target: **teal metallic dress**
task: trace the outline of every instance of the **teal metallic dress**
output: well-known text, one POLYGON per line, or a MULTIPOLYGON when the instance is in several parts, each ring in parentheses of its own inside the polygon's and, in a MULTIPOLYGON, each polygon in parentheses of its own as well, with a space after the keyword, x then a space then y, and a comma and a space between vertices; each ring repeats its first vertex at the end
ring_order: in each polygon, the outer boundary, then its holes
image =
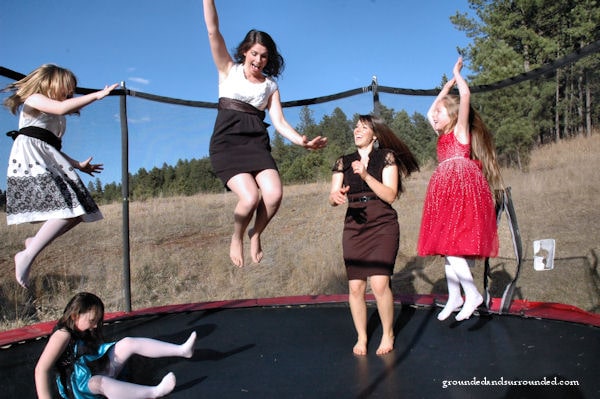
POLYGON ((109 360, 107 354, 114 346, 116 342, 104 343, 97 345, 89 344, 86 340, 74 337, 72 333, 72 337, 67 348, 63 353, 56 366, 58 371, 56 379, 59 394, 66 399, 95 399, 102 398, 103 396, 92 393, 88 386, 88 382, 93 375, 109 375, 109 360))

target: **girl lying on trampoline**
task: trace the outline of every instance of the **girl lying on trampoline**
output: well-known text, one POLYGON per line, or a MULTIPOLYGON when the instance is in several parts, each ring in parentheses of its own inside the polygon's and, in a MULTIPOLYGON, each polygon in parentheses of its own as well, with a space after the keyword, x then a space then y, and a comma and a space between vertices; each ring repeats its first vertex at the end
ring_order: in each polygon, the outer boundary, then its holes
POLYGON ((191 358, 197 333, 193 332, 182 345, 173 344, 153 339, 126 337, 116 342, 104 343, 101 328, 103 324, 104 310, 103 302, 94 294, 83 292, 76 295, 69 301, 35 367, 35 381, 38 399, 52 398, 50 379, 55 374, 59 394, 64 398, 83 399, 105 397, 110 399, 123 398, 133 399, 140 398, 157 398, 167 395, 174 389, 176 382, 175 374, 168 372, 157 386, 139 385, 115 379, 131 355, 136 354, 150 358, 169 357, 173 356, 191 358))

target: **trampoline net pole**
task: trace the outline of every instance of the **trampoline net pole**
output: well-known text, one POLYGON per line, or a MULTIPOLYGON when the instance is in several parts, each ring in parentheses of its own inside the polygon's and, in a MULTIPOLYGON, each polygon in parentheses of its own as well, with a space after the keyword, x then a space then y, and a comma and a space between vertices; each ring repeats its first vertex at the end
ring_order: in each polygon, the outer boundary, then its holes
POLYGON ((131 290, 130 267, 129 213, 129 171, 128 146, 129 148, 128 138, 127 103, 126 105, 127 92, 124 81, 122 83, 123 93, 120 98, 121 143, 122 157, 122 230, 123 252, 123 289, 126 311, 131 312, 131 290))

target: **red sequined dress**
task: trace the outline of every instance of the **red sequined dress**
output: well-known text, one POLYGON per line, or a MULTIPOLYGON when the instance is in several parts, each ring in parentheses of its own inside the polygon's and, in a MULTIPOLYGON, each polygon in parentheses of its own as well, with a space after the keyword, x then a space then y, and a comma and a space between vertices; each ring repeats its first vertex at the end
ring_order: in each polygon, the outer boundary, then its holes
POLYGON ((495 257, 498 252, 498 241, 495 205, 491 191, 481 169, 480 163, 470 159, 470 145, 459 142, 451 131, 438 137, 437 152, 439 164, 430 179, 425 199, 418 245, 419 256, 438 255, 487 257, 495 257))

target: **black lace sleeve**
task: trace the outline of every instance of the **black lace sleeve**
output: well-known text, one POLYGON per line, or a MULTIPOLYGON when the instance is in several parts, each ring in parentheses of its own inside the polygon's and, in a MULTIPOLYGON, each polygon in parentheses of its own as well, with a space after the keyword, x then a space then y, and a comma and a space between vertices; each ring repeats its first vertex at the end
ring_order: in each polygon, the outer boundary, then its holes
POLYGON ((344 166, 343 157, 339 157, 335 162, 332 168, 332 172, 336 172, 343 173, 344 169, 344 166))
POLYGON ((387 166, 397 165, 397 158, 394 152, 392 151, 387 151, 384 157, 384 167, 387 166))

